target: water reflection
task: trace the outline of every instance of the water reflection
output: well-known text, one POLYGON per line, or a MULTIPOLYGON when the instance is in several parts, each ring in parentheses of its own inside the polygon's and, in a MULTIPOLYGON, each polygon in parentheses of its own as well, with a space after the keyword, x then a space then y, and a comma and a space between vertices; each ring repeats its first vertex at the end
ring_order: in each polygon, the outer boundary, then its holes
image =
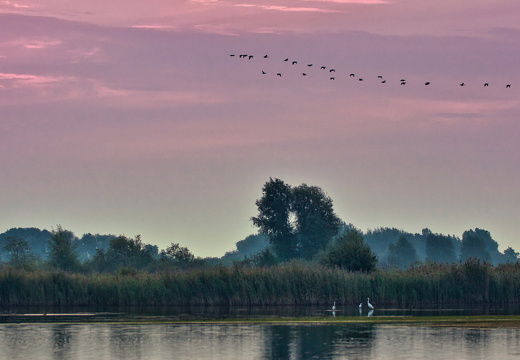
POLYGON ((71 359, 84 360, 125 359, 130 360, 195 359, 207 358, 216 359, 377 359, 517 359, 520 355, 520 329, 474 329, 426 326, 403 326, 364 324, 295 324, 289 325, 269 324, 96 324, 28 324, 0 325, 0 359, 40 359, 44 360, 71 359))

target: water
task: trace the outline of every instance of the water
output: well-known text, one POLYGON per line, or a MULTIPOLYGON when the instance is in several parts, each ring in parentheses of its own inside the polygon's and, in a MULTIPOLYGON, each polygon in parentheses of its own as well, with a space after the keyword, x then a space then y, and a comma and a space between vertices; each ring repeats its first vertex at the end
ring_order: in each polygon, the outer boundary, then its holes
MULTIPOLYGON (((308 324, 256 324, 252 323, 222 324, 94 323, 33 323, 29 322, 7 323, 0 324, 0 359, 50 359, 91 359, 100 360, 109 359, 144 360, 183 359, 384 359, 520 359, 520 328, 501 328, 483 329, 460 327, 442 327, 423 325, 346 324, 336 323, 308 324)), ((220 317, 252 316, 268 311, 263 309, 244 309, 218 310, 220 317)), ((269 308, 286 316, 285 310, 301 316, 300 312, 332 316, 331 312, 315 309, 289 309, 269 308)), ((167 311, 166 317, 203 316, 216 316, 211 310, 209 315, 203 311, 191 314, 179 309, 167 311)), ((419 311, 419 313, 464 312, 462 309, 419 311)), ((404 309, 375 310, 375 317, 380 310, 384 315, 404 309)), ((483 312, 509 312, 502 309, 488 309, 483 312)))

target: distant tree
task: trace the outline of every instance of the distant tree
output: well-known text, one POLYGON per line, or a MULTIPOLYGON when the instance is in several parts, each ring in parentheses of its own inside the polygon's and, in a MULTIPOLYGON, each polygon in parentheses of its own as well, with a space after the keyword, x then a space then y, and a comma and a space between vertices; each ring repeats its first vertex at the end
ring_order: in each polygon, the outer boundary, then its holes
POLYGON ((247 262, 251 265, 255 267, 269 267, 274 266, 279 264, 279 261, 275 254, 268 248, 265 248, 265 249, 255 255, 249 259, 244 260, 247 262))
POLYGON ((11 228, 5 232, 0 234, 0 250, 6 245, 6 240, 11 237, 19 238, 27 241, 31 250, 31 253, 38 258, 46 259, 48 255, 48 243, 52 236, 52 233, 46 230, 42 230, 35 228, 11 228))
POLYGON ((80 264, 76 250, 76 243, 77 239, 71 231, 65 230, 59 225, 56 230, 52 230, 52 236, 49 242, 49 254, 48 261, 49 265, 55 268, 71 272, 80 270, 80 264))
POLYGON ((333 211, 331 198, 327 196, 321 188, 304 184, 293 188, 281 180, 272 178, 263 186, 263 196, 254 203, 258 206, 259 215, 251 218, 255 226, 259 227, 261 233, 267 235, 273 251, 283 261, 298 257, 309 259, 325 248, 333 236, 337 234, 342 222, 333 211))
POLYGON ((518 261, 518 259, 519 253, 514 250, 513 248, 509 247, 505 250, 504 251, 504 258, 505 262, 510 263, 514 263, 518 261))
POLYGON ((347 270, 352 271, 370 272, 374 270, 377 264, 377 258, 368 245, 364 242, 362 233, 357 230, 351 230, 334 241, 334 243, 329 246, 329 248, 322 253, 320 261, 323 265, 330 267, 336 267, 347 270))
POLYGON ((262 197, 255 202, 259 212, 258 216, 251 218, 253 224, 259 228, 260 232, 268 236, 273 249, 280 258, 285 259, 290 259, 296 257, 296 238, 290 221, 291 207, 293 200, 291 187, 283 181, 279 179, 271 179, 264 184, 262 191, 262 197))
POLYGON ((388 262, 390 266, 402 268, 407 268, 412 264, 418 261, 418 257, 415 249, 412 244, 408 241, 404 235, 401 235, 395 244, 390 244, 388 250, 388 262))
POLYGON ((129 269, 129 268, 138 269, 143 269, 152 264, 154 260, 153 251, 142 242, 140 236, 138 235, 134 238, 129 238, 122 235, 111 239, 109 248, 106 252, 99 248, 92 259, 88 262, 88 266, 99 272, 112 272, 122 268, 129 269))
POLYGON ((110 245, 110 241, 116 237, 115 235, 106 235, 94 234, 87 233, 82 236, 79 240, 77 248, 77 252, 79 253, 79 257, 81 261, 85 261, 93 258, 99 248, 104 251, 108 250, 110 245))
MULTIPOLYGON (((504 255, 498 250, 499 245, 491 236, 490 232, 483 229, 476 228, 473 230, 468 230, 463 233, 463 242, 465 236, 476 237, 480 238, 484 246, 484 251, 481 255, 481 259, 488 262, 492 262, 493 264, 497 264, 504 261, 503 260, 504 255)), ((463 261, 463 259, 460 260, 463 261)))
POLYGON ((204 265, 204 260, 195 256, 187 247, 182 247, 177 243, 170 243, 172 244, 165 249, 160 252, 160 259, 163 263, 163 270, 165 266, 170 266, 176 268, 186 269, 188 268, 199 267, 204 265))
POLYGON ((292 189, 293 199, 291 209, 295 216, 295 227, 294 231, 297 235, 298 240, 297 249, 300 256, 305 259, 310 259, 327 246, 333 236, 337 234, 342 222, 333 210, 333 202, 331 198, 325 194, 323 190, 316 186, 309 186, 305 183, 292 189))
POLYGON ((472 258, 479 259, 488 262, 492 261, 490 253, 486 250, 486 245, 483 238, 479 236, 480 234, 472 230, 470 230, 463 233, 461 249, 460 260, 462 262, 472 258))
POLYGON ((34 260, 34 256, 31 254, 29 242, 27 240, 16 237, 10 237, 6 239, 6 243, 3 249, 9 253, 9 260, 10 264, 14 267, 27 267, 32 260, 34 260))
POLYGON ((429 231, 423 231, 423 235, 426 235, 426 249, 427 261, 442 263, 453 263, 457 262, 457 257, 455 251, 454 239, 452 237, 433 233, 429 231))

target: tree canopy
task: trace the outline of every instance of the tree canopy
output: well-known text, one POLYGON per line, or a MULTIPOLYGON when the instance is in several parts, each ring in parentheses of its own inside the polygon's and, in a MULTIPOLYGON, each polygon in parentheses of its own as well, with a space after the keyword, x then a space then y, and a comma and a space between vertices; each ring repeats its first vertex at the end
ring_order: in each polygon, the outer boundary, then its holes
POLYGON ((310 259, 327 246, 333 236, 337 234, 342 222, 334 212, 332 199, 319 187, 302 184, 296 187, 292 187, 281 180, 272 178, 263 185, 262 197, 255 202, 258 208, 258 216, 251 218, 253 224, 259 228, 260 232, 268 236, 270 244, 277 256, 283 260, 300 257, 306 259, 310 259))

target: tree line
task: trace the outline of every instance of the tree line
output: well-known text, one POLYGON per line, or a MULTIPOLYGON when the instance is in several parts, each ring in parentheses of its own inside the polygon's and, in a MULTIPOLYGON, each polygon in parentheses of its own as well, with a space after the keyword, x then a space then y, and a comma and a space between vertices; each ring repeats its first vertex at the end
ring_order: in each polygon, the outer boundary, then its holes
POLYGON ((141 271, 156 272, 179 269, 210 268, 217 265, 259 267, 274 266, 295 260, 352 271, 370 272, 376 269, 405 268, 423 263, 437 263, 444 264, 463 263, 469 259, 476 259, 492 265, 517 262, 519 253, 510 247, 503 252, 498 251, 499 246, 488 231, 478 228, 466 231, 460 237, 435 233, 428 229, 423 229, 421 233, 412 234, 395 228, 378 228, 365 233, 340 219, 335 213, 332 200, 321 187, 304 184, 292 186, 279 179, 270 179, 263 185, 261 197, 255 202, 259 213, 250 219, 258 229, 258 234, 251 235, 236 243, 236 250, 230 251, 220 258, 198 258, 187 248, 176 242, 161 250, 155 245, 143 243, 140 236, 131 237, 111 235, 85 234, 80 238, 60 226, 51 231, 28 228, 11 229, 0 235, 0 264, 27 269, 57 269, 72 272, 96 273, 133 272, 141 271))

